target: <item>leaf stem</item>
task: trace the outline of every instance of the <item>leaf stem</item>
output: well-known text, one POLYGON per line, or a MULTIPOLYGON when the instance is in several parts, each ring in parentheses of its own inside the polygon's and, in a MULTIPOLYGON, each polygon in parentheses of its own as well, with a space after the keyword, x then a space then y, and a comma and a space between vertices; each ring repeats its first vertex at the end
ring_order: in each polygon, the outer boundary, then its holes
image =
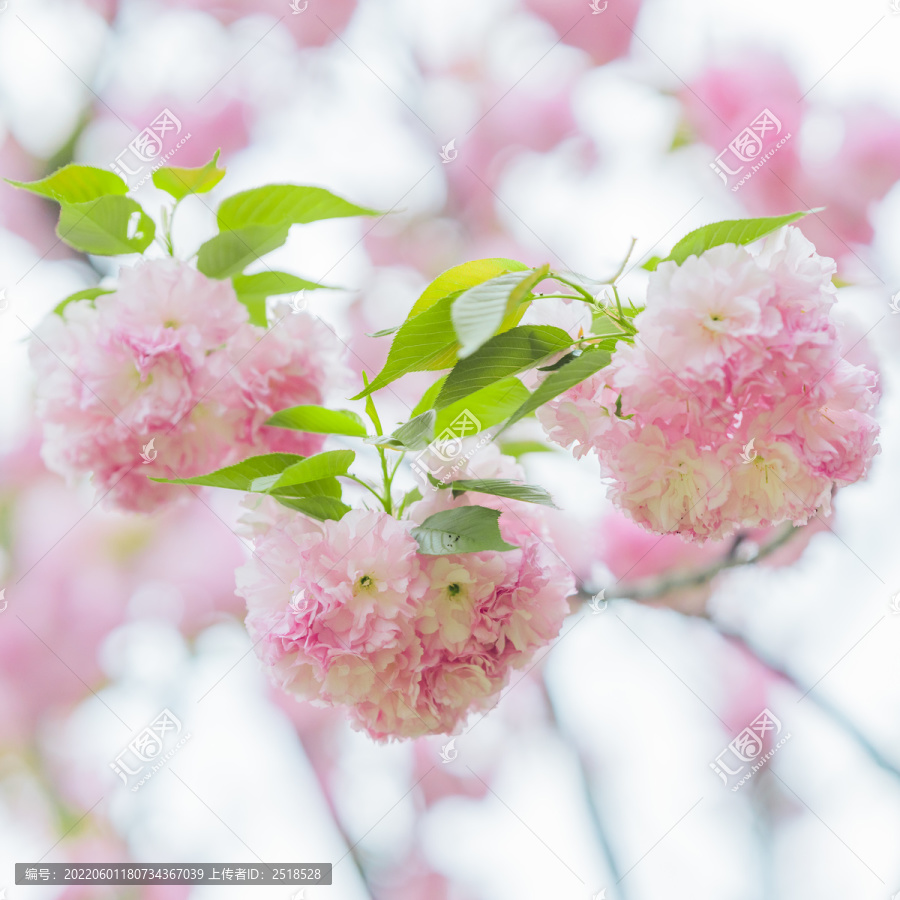
POLYGON ((393 473, 389 473, 385 449, 380 446, 377 447, 381 460, 384 489, 384 494, 381 499, 385 510, 389 515, 393 515, 393 504, 391 492, 393 473))
POLYGON ((582 299, 591 304, 596 304, 595 297, 589 293, 586 289, 574 282, 567 279, 556 273, 552 273, 549 277, 574 289, 581 295, 579 299, 582 299))
POLYGON ((630 259, 637 241, 637 238, 633 237, 628 251, 620 267, 612 277, 609 283, 614 286, 624 272, 626 266, 630 259))
POLYGON ((383 497, 378 491, 367 482, 349 473, 337 476, 338 477, 348 478, 364 487, 377 498, 379 502, 383 502, 383 497))

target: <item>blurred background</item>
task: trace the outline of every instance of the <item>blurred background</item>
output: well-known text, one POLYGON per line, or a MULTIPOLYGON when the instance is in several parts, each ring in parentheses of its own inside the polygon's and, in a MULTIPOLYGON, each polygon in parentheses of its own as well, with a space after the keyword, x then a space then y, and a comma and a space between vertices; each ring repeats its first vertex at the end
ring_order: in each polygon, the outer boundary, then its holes
MULTIPOLYGON (((230 175, 213 194, 184 202, 174 229, 177 252, 187 258, 214 229, 214 204, 235 190, 280 181, 319 185, 390 214, 371 221, 339 220, 296 229, 271 264, 344 289, 311 299, 311 309, 338 329, 355 371, 379 369, 390 341, 366 335, 401 321, 427 280, 465 259, 501 255, 603 278, 617 269, 636 238, 624 289, 640 303, 647 275, 639 264, 707 221, 825 207, 801 226, 822 252, 837 259, 849 357, 881 371, 883 444, 868 481, 840 492, 828 523, 817 522, 767 558, 677 590, 665 586, 737 554, 748 560, 772 535, 748 535, 739 546, 695 545, 645 535, 612 511, 595 467, 559 451, 523 455, 529 479, 547 485, 564 511, 552 519, 557 543, 589 595, 643 592, 645 603, 621 599, 576 608, 559 638, 506 692, 494 712, 469 724, 444 762, 445 737, 379 746, 349 729, 340 713, 297 703, 268 687, 244 631, 232 573, 247 555, 233 499, 216 494, 152 517, 118 515, 97 505, 89 484, 66 484, 42 465, 27 352, 30 330, 66 295, 115 275, 116 260, 81 257, 56 239, 56 206, 3 184, 0 193, 0 897, 151 900, 301 896, 289 887, 58 888, 14 885, 14 862, 333 862, 334 885, 306 888, 304 897, 349 900, 520 900, 526 898, 749 900, 793 898, 888 900, 900 891, 900 618, 897 507, 900 500, 898 386, 900 255, 900 2, 883 0, 730 3, 701 0, 457 0, 190 0, 4 0, 0 14, 0 176, 30 181, 70 161, 117 168, 152 213, 164 202, 128 145, 166 111, 178 122, 169 164, 200 165, 219 147, 230 175), (109 764, 166 708, 189 738, 138 792, 123 784, 109 764), (765 709, 781 729, 763 739, 770 761, 736 792, 710 767, 765 709), (778 122, 754 158, 771 155, 748 180, 730 145, 766 111, 778 122)), ((403 419, 428 381, 412 375, 384 400, 387 422, 403 419)), ((539 439, 532 422, 514 436, 539 439)))

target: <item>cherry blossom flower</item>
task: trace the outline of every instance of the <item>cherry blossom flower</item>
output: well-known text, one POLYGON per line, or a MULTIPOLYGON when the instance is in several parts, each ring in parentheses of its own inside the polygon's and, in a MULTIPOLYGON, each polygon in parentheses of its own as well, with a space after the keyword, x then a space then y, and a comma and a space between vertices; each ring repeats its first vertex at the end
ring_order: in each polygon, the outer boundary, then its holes
POLYGON ((721 245, 680 264, 663 263, 649 281, 646 308, 633 319, 638 332, 634 345, 620 345, 607 369, 548 404, 538 415, 549 437, 581 456, 593 450, 611 481, 610 498, 635 522, 656 533, 677 533, 693 539, 724 538, 740 528, 767 527, 786 520, 802 525, 816 514, 828 515, 833 489, 862 479, 876 451, 877 424, 870 414, 878 398, 874 371, 843 360, 839 334, 830 313, 834 300, 834 262, 819 256, 797 228, 785 228, 768 239, 758 253, 736 245, 721 245), (621 417, 615 413, 614 401, 621 396, 621 417))
POLYGON ((251 454, 274 450, 310 455, 321 448, 324 437, 268 427, 263 424, 275 410, 300 403, 321 403, 327 383, 341 384, 346 371, 339 359, 340 343, 327 326, 308 314, 294 316, 281 309, 271 330, 251 325, 229 282, 210 279, 184 263, 158 258, 122 270, 116 292, 67 304, 62 316, 50 315, 40 326, 30 349, 37 382, 37 410, 44 427, 43 457, 50 468, 71 478, 90 473, 99 492, 120 509, 150 511, 178 496, 179 488, 151 482, 146 474, 171 478, 191 477, 227 465, 251 454))

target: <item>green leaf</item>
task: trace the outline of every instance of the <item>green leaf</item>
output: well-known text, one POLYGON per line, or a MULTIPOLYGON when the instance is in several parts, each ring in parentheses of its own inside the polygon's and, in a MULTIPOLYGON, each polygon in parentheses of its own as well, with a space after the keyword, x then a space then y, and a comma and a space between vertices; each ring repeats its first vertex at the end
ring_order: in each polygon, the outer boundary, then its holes
POLYGON ((246 306, 250 312, 250 319, 253 324, 267 326, 266 309, 266 301, 269 296, 295 293, 302 290, 311 290, 329 287, 285 272, 271 270, 251 275, 237 274, 231 278, 238 300, 246 306))
POLYGON ((371 437, 365 442, 397 450, 421 450, 428 446, 434 438, 434 428, 436 416, 434 410, 429 410, 424 413, 415 417, 395 430, 391 435, 371 437))
POLYGON ((566 354, 550 365, 543 367, 538 367, 537 371, 544 372, 555 371, 563 367, 583 353, 581 349, 577 349, 577 348, 566 354))
POLYGON ((236 464, 220 469, 208 474, 184 479, 153 478, 149 480, 166 483, 203 485, 250 492, 254 480, 267 476, 280 474, 291 466, 305 459, 297 454, 272 453, 248 458, 236 464))
MULTIPOLYGON (((302 462, 315 461, 316 457, 307 460, 295 454, 275 453, 248 458, 236 464, 205 475, 182 479, 151 478, 157 482, 202 485, 244 491, 254 490, 254 484, 268 478, 276 480, 284 473, 292 471, 302 462)), ((271 490, 271 494, 279 503, 317 519, 339 519, 351 508, 340 502, 341 486, 334 477, 321 477, 278 487, 271 490)), ((329 467, 321 466, 323 471, 329 467)))
POLYGON ((284 244, 288 236, 289 226, 255 225, 220 233, 201 245, 198 252, 197 267, 204 274, 211 278, 224 279, 241 272, 247 265, 284 244))
POLYGON ((233 276, 232 281, 239 298, 252 297, 263 297, 295 293, 300 290, 333 289, 332 287, 285 272, 273 270, 269 270, 261 273, 247 275, 243 274, 233 276))
POLYGON ((55 307, 53 311, 55 313, 61 315, 66 306, 70 303, 82 300, 93 300, 104 294, 114 293, 114 290, 97 287, 93 287, 79 291, 68 296, 55 307))
POLYGON ((453 298, 448 296, 423 312, 407 320, 396 334, 383 369, 369 385, 352 399, 360 399, 383 387, 409 372, 449 368, 455 361, 457 344, 454 335, 450 315, 453 298))
POLYGON ((529 453, 550 453, 555 452, 551 447, 536 441, 508 441, 500 444, 500 449, 503 454, 513 457, 518 460, 522 456, 529 453))
POLYGON ((641 268, 651 272, 655 271, 663 260, 663 258, 657 255, 652 255, 646 262, 641 265, 641 268))
POLYGON ((572 340, 564 330, 553 326, 520 326, 493 337, 469 357, 460 360, 448 375, 445 383, 434 403, 434 409, 441 409, 495 382, 529 369, 540 361, 571 346, 572 340))
POLYGON ((355 457, 355 452, 348 450, 337 450, 324 452, 297 462, 278 473, 267 474, 253 479, 250 490, 255 491, 268 492, 293 485, 316 481, 330 477, 346 474, 355 457))
POLYGON ((535 410, 545 403, 599 371, 609 364, 612 354, 607 350, 588 350, 562 368, 549 374, 523 404, 511 416, 505 427, 509 426, 535 410))
POLYGON ((441 299, 452 294, 458 294, 470 288, 496 277, 510 272, 527 270, 527 266, 514 260, 502 258, 489 258, 475 260, 458 265, 444 272, 431 282, 416 302, 409 313, 409 317, 417 315, 441 299))
POLYGON ((557 508, 550 495, 544 488, 538 486, 518 483, 503 479, 484 479, 482 480, 459 480, 450 482, 447 486, 451 488, 454 499, 466 491, 478 492, 505 498, 557 508))
POLYGON ((270 494, 278 498, 285 497, 290 498, 327 497, 338 499, 342 497, 343 488, 337 477, 331 476, 325 478, 284 486, 271 490, 270 494))
MULTIPOLYGON (((441 285, 433 293, 440 293, 468 278, 473 279, 491 271, 501 264, 504 271, 512 265, 525 268, 511 260, 480 260, 448 271, 438 278, 421 296, 406 320, 397 331, 383 369, 369 385, 353 399, 359 399, 384 387, 403 375, 415 371, 433 371, 451 367, 456 362, 459 345, 456 339, 451 314, 453 303, 464 295, 454 292, 438 298, 430 294, 434 285, 441 285), (496 264, 480 268, 476 263, 496 264), (465 274, 457 271, 471 266, 465 274)), ((500 319, 499 330, 515 327, 528 305, 517 302, 511 313, 500 319)))
POLYGON ((311 405, 302 405, 279 411, 266 421, 266 425, 313 433, 334 434, 361 437, 367 437, 367 432, 361 418, 355 412, 344 410, 332 410, 324 407, 311 405))
POLYGON ((288 228, 294 224, 303 224, 325 219, 363 215, 382 215, 377 211, 356 205, 333 194, 324 188, 286 184, 275 184, 247 190, 227 198, 220 204, 217 216, 221 231, 242 229, 248 226, 262 225, 288 228))
POLYGON ((499 528, 499 511, 477 506, 465 506, 439 512, 430 516, 419 526, 410 531, 419 544, 419 552, 426 555, 449 555, 492 550, 501 551, 517 549, 515 545, 508 544, 502 538, 499 528))
POLYGON ((464 424, 470 416, 476 420, 478 427, 473 433, 478 433, 503 421, 515 412, 530 396, 528 390, 517 377, 509 377, 480 390, 440 410, 435 423, 435 433, 441 435, 449 428, 454 434, 461 430, 460 424, 454 425, 458 420, 464 424))
POLYGON ((392 327, 383 329, 377 332, 371 333, 366 333, 366 337, 377 338, 387 336, 394 334, 399 330, 401 326, 397 325, 392 327))
POLYGON ((725 244, 745 245, 768 235, 786 225, 798 220, 811 213, 818 212, 821 208, 776 217, 730 220, 711 224, 692 231, 677 243, 665 261, 675 261, 679 266, 691 255, 700 255, 710 248, 725 244))
POLYGON ((205 193, 213 189, 222 179, 226 173, 225 168, 218 168, 217 164, 221 151, 217 150, 211 161, 200 167, 163 167, 153 172, 152 179, 155 186, 168 193, 178 202, 191 193, 205 193))
MULTIPOLYGON (((378 435, 383 435, 383 430, 375 405, 374 400, 370 394, 365 399, 365 411, 370 420, 373 424, 378 435)), ((370 382, 364 369, 361 374, 364 382, 364 386, 368 389, 370 382)))
POLYGON ((380 215, 377 211, 355 205, 322 188, 293 185, 268 185, 241 192, 227 198, 220 204, 217 215, 220 233, 201 246, 198 257, 198 269, 209 277, 225 278, 242 271, 247 264, 284 244, 291 226, 324 219, 360 215, 380 215))
POLYGON ((447 377, 446 375, 440 377, 436 382, 429 387, 411 412, 411 416, 415 416, 425 411, 434 407, 434 402, 445 384, 447 377))
POLYGON ((352 508, 339 500, 331 497, 317 496, 294 497, 279 495, 273 495, 276 500, 283 505, 318 520, 339 520, 352 508))
POLYGON ((545 265, 537 269, 509 273, 489 280, 466 290, 453 301, 451 309, 452 324, 460 344, 459 356, 466 359, 501 329, 504 319, 514 314, 525 300, 534 286, 547 277, 549 266, 545 265))
POLYGON ((408 507, 413 503, 422 500, 422 495, 421 491, 418 487, 414 487, 403 496, 397 511, 397 517, 400 518, 408 507))
POLYGON ((60 238, 74 248, 85 253, 108 256, 143 252, 153 240, 155 235, 155 224, 134 199, 120 195, 108 195, 78 203, 62 202, 57 232, 60 238))
POLYGON ((63 167, 45 178, 32 182, 20 182, 7 179, 9 183, 15 186, 49 198, 61 203, 76 204, 85 202, 109 195, 125 195, 128 191, 128 184, 117 175, 109 171, 94 167, 71 164, 63 167))
POLYGON ((336 477, 329 477, 291 485, 271 490, 270 495, 283 505, 319 520, 331 519, 340 520, 351 508, 341 501, 342 487, 336 477))

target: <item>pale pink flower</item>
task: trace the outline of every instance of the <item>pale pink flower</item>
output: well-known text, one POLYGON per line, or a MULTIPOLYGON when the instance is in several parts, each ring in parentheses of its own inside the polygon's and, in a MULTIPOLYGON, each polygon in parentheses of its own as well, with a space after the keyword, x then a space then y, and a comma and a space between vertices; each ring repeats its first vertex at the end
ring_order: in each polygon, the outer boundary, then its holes
POLYGON ((835 298, 833 261, 819 257, 797 228, 784 229, 767 239, 759 253, 727 244, 689 258, 680 266, 664 262, 650 278, 646 308, 633 319, 639 331, 633 346, 621 344, 608 368, 550 403, 538 416, 551 438, 564 446, 574 444, 576 457, 595 450, 610 481, 610 497, 630 518, 652 531, 702 539, 725 537, 740 528, 763 528, 787 520, 801 525, 814 515, 828 515, 833 488, 861 479, 876 451, 877 424, 870 414, 878 398, 875 374, 865 366, 843 361, 838 331, 830 313, 835 298), (615 397, 621 397, 622 418, 610 412, 615 397))
POLYGON ((592 446, 600 444, 604 438, 615 426, 615 409, 617 394, 606 386, 603 375, 587 379, 565 393, 557 403, 544 405, 537 410, 537 417, 549 438, 572 451, 576 458, 580 458, 589 452, 592 446))
MULTIPOLYGON (((247 626, 259 655, 274 681, 299 698, 349 709, 352 724, 378 739, 451 732, 473 711, 492 707, 514 668, 520 668, 557 635, 568 609, 566 599, 575 587, 570 570, 555 553, 534 512, 523 503, 467 493, 454 502, 450 490, 437 492, 410 507, 410 520, 399 521, 382 512, 353 510, 338 522, 313 523, 301 515, 274 509, 272 500, 258 501, 244 520, 254 537, 255 557, 238 572, 238 592, 248 603, 247 626), (410 528, 438 510, 475 503, 505 510, 500 521, 502 535, 519 549, 440 556, 421 555, 410 528)), ((494 471, 509 467, 512 461, 496 458, 490 464, 494 471)))
POLYGON ((237 440, 247 446, 263 446, 271 452, 290 452, 308 456, 321 451, 325 436, 268 426, 264 423, 278 410, 301 404, 321 405, 329 395, 346 395, 349 391, 350 371, 340 358, 343 346, 333 330, 319 318, 306 312, 293 313, 286 304, 276 304, 273 309, 273 325, 269 328, 244 324, 234 332, 224 352, 229 361, 229 377, 220 382, 210 394, 210 398, 221 400, 229 409, 237 440))
POLYGON ((98 491, 121 509, 149 511, 174 498, 187 495, 183 489, 151 482, 146 475, 177 478, 202 474, 265 450, 283 450, 308 455, 321 449, 323 437, 263 425, 275 410, 297 404, 322 402, 328 380, 342 381, 344 369, 338 360, 339 340, 320 322, 307 315, 287 315, 270 330, 248 324, 248 311, 237 299, 230 282, 210 279, 186 264, 170 259, 146 260, 122 271, 116 292, 67 305, 63 317, 51 314, 38 328, 31 355, 37 378, 37 407, 46 438, 42 452, 49 467, 71 478, 91 472, 98 491))

